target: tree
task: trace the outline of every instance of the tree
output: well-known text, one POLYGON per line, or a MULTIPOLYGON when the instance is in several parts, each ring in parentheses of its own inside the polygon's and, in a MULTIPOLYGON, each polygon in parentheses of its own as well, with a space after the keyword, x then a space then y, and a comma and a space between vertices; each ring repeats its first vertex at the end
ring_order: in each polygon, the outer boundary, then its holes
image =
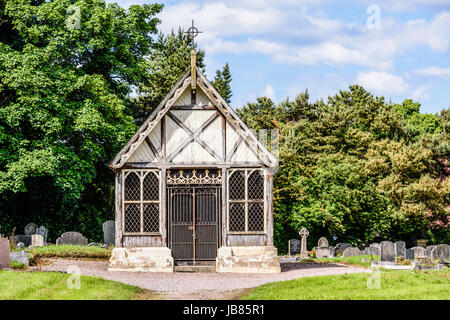
POLYGON ((24 0, 18 1, 0 0, 0 217, 3 232, 32 221, 50 226, 50 240, 63 232, 74 229, 84 233, 89 239, 98 240, 101 230, 101 221, 113 218, 112 194, 113 174, 106 164, 135 131, 133 119, 126 108, 125 101, 132 87, 146 81, 147 75, 144 57, 149 54, 158 19, 154 17, 162 9, 161 5, 130 6, 127 11, 116 4, 107 5, 101 0, 55 0, 50 2, 42 0, 24 0), (79 22, 70 24, 72 18, 79 22))
POLYGON ((218 92, 222 97, 228 104, 231 103, 232 92, 231 87, 231 83, 232 79, 228 63, 226 63, 222 71, 218 70, 217 69, 215 77, 212 83, 213 85, 218 92))
MULTIPOLYGON (((142 123, 163 99, 179 79, 190 67, 192 43, 190 37, 180 28, 176 34, 173 30, 168 36, 160 32, 151 50, 149 56, 145 61, 145 66, 148 76, 143 82, 139 83, 137 97, 130 101, 130 106, 134 111, 134 116, 138 125, 142 123)), ((198 68, 205 72, 205 65, 204 60, 205 54, 203 50, 196 50, 196 59, 198 68)))

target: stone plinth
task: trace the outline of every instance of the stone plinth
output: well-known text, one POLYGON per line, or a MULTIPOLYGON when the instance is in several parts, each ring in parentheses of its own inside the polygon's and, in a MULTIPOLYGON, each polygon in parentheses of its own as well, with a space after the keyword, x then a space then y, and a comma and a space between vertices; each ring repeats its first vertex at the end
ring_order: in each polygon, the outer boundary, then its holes
POLYGON ((170 249, 166 247, 142 247, 140 248, 115 248, 112 250, 109 267, 108 271, 118 271, 141 272, 173 272, 174 264, 170 249))
POLYGON ((224 246, 218 249, 218 255, 216 259, 216 271, 222 273, 278 273, 281 271, 280 266, 280 259, 277 253, 277 248, 270 246, 224 246))

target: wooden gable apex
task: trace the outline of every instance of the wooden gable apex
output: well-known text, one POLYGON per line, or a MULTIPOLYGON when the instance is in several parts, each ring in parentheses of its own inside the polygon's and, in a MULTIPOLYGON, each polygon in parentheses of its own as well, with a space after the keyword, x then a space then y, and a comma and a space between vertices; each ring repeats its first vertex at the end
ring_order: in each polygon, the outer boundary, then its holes
MULTIPOLYGON (((177 103, 186 99, 183 97, 190 86, 191 82, 190 70, 188 70, 179 80, 126 145, 121 150, 110 164, 110 168, 119 169, 127 162, 134 162, 134 159, 146 158, 159 163, 159 150, 157 150, 158 143, 152 143, 152 140, 159 138, 151 135, 153 129, 160 127, 161 121, 167 113, 170 117, 174 113, 168 111, 177 103), (142 144, 143 148, 139 148, 142 144)), ((196 68, 196 83, 201 90, 196 91, 204 96, 202 100, 212 102, 211 109, 217 110, 226 119, 227 127, 231 126, 239 134, 239 139, 236 139, 234 149, 240 148, 245 144, 265 166, 275 169, 278 165, 278 161, 258 140, 255 136, 220 95, 202 73, 196 68)), ((203 148, 208 148, 208 145, 202 145, 203 148)), ((201 144, 202 141, 196 141, 201 144)))

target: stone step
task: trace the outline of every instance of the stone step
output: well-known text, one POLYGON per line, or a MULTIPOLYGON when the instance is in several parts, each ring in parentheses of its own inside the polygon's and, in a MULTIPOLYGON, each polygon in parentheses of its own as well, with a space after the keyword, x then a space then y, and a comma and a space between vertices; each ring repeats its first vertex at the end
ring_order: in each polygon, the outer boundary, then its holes
POLYGON ((179 266, 174 266, 174 272, 187 272, 191 273, 202 272, 216 272, 216 266, 214 265, 177 265, 179 266))

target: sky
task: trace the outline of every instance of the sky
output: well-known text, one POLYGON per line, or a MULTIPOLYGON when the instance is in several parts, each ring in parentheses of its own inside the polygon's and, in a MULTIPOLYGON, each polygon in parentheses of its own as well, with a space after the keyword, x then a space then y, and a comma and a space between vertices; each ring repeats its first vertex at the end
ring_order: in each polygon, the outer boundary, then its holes
POLYGON ((233 78, 232 85, 233 96, 231 104, 233 108, 239 108, 261 96, 268 96, 278 103, 288 97, 292 99, 307 88, 312 101, 333 95, 353 84, 360 84, 377 96, 383 96, 389 101, 400 103, 408 97, 421 103, 421 113, 437 113, 450 106, 450 0, 358 0, 239 0, 217 1, 189 0, 183 1, 107 0, 128 8, 131 4, 164 3, 164 10, 157 16, 162 21, 158 29, 165 33, 181 28, 188 29, 193 18, 197 27, 203 32, 196 39, 198 46, 206 52, 206 76, 212 80, 216 70, 222 68, 228 61, 233 78))

